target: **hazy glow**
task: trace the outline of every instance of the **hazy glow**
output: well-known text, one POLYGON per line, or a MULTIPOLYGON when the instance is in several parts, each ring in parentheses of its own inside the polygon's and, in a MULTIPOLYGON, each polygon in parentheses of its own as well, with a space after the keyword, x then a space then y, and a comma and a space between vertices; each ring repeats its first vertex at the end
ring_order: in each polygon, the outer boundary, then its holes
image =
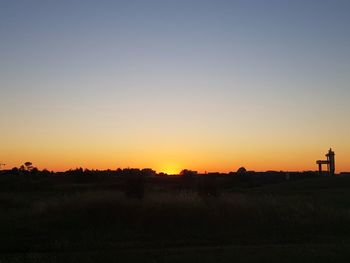
POLYGON ((2 1, 0 7, 0 83, 1 143, 0 162, 5 162, 9 168, 30 160, 40 168, 59 170, 80 167, 99 169, 125 167, 148 167, 168 173, 177 172, 183 168, 205 171, 231 171, 243 166, 250 170, 316 170, 315 160, 323 158, 330 146, 336 150, 337 171, 350 170, 350 126, 349 119, 350 79, 350 1, 225 1, 190 0, 168 1, 25 1, 2 1))

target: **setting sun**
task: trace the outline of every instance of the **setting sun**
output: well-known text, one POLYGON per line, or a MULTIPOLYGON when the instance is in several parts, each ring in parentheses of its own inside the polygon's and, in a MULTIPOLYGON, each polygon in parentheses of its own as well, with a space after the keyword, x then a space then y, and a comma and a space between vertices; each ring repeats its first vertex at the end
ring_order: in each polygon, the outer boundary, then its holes
POLYGON ((179 174, 181 170, 181 168, 179 166, 175 165, 163 165, 159 170, 159 172, 161 172, 165 173, 169 175, 179 174))

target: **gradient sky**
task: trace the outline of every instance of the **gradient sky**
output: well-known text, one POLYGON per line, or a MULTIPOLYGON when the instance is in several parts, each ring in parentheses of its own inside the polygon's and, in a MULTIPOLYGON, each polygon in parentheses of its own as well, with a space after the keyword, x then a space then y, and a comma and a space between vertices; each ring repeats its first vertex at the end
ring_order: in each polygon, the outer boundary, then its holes
POLYGON ((1 141, 0 162, 6 163, 8 169, 29 160, 41 169, 63 170, 82 166, 88 168, 151 167, 159 171, 176 172, 183 168, 205 171, 231 171, 243 166, 250 170, 316 170, 315 159, 322 159, 330 146, 336 151, 337 171, 350 171, 350 1, 295 0, 291 1, 244 0, 238 1, 210 0, 169 0, 156 1, 150 0, 100 1, 0 0, 0 128, 1 141))

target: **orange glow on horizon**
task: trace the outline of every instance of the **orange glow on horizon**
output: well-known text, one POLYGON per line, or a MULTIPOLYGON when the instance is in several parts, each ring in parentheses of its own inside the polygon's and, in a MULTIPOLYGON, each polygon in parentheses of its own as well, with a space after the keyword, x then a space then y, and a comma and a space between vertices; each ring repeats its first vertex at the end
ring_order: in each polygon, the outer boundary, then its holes
MULTIPOLYGON (((34 166, 41 170, 46 169, 54 171, 64 171, 77 168, 104 170, 109 169, 114 170, 118 168, 150 168, 159 173, 163 172, 169 175, 175 174, 179 174, 181 170, 186 169, 194 170, 200 173, 209 172, 220 172, 225 173, 235 171, 240 167, 244 166, 247 170, 260 171, 266 171, 270 170, 281 171, 305 171, 310 170, 317 171, 315 160, 324 158, 322 154, 313 156, 301 156, 300 160, 293 157, 287 158, 282 155, 278 158, 277 156, 271 156, 268 158, 260 159, 255 156, 244 156, 238 159, 233 157, 232 161, 218 158, 204 158, 194 162, 192 159, 179 158, 178 163, 174 162, 163 161, 160 157, 150 161, 146 160, 142 161, 138 161, 140 157, 131 162, 126 159, 118 161, 102 158, 97 160, 91 156, 83 158, 75 158, 71 155, 70 158, 39 158, 43 156, 28 156, 21 158, 21 161, 14 160, 10 161, 2 158, 1 162, 8 164, 1 169, 9 169, 21 166, 24 162, 28 161, 32 162, 34 166)), ((336 155, 336 173, 350 171, 346 158, 336 155)))
POLYGON ((160 167, 157 171, 158 173, 162 172, 167 174, 170 175, 179 174, 181 171, 182 170, 180 166, 172 164, 173 165, 169 164, 165 164, 167 165, 160 165, 160 167))
MULTIPOLYGON (((279 146, 273 145, 268 146, 253 144, 231 145, 227 143, 224 147, 220 145, 216 145, 212 142, 200 142, 184 144, 169 143, 163 146, 164 142, 156 142, 152 145, 147 144, 147 139, 141 146, 141 143, 133 145, 129 144, 122 145, 90 140, 90 143, 83 141, 78 144, 74 142, 61 142, 48 146, 45 141, 31 145, 9 145, 4 148, 0 157, 0 162, 8 164, 1 169, 10 169, 14 167, 20 167, 24 162, 29 161, 40 170, 45 169, 56 171, 63 171, 82 167, 82 168, 103 170, 108 169, 114 170, 118 168, 150 168, 160 173, 177 174, 184 169, 196 170, 200 173, 209 172, 220 172, 225 173, 234 171, 243 166, 248 170, 261 171, 273 170, 278 171, 296 171, 317 170, 316 160, 323 159, 330 146, 326 145, 316 146, 300 149, 298 145, 279 146), (155 143, 161 144, 157 148, 155 143)), ((334 145, 336 156, 336 173, 350 171, 350 165, 348 161, 350 154, 350 148, 334 145)))

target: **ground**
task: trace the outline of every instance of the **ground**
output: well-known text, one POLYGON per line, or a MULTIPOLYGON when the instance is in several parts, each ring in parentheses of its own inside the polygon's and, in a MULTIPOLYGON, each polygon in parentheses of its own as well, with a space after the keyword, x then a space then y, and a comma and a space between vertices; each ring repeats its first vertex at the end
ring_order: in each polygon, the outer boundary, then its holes
POLYGON ((124 190, 125 180, 115 177, 61 177, 16 177, 2 176, 0 180, 0 262, 196 262, 349 262, 350 255, 350 177, 328 177, 308 178, 271 184, 256 185, 223 179, 218 185, 218 197, 199 194, 195 183, 189 184, 181 178, 146 178, 144 199, 127 197, 124 190))

